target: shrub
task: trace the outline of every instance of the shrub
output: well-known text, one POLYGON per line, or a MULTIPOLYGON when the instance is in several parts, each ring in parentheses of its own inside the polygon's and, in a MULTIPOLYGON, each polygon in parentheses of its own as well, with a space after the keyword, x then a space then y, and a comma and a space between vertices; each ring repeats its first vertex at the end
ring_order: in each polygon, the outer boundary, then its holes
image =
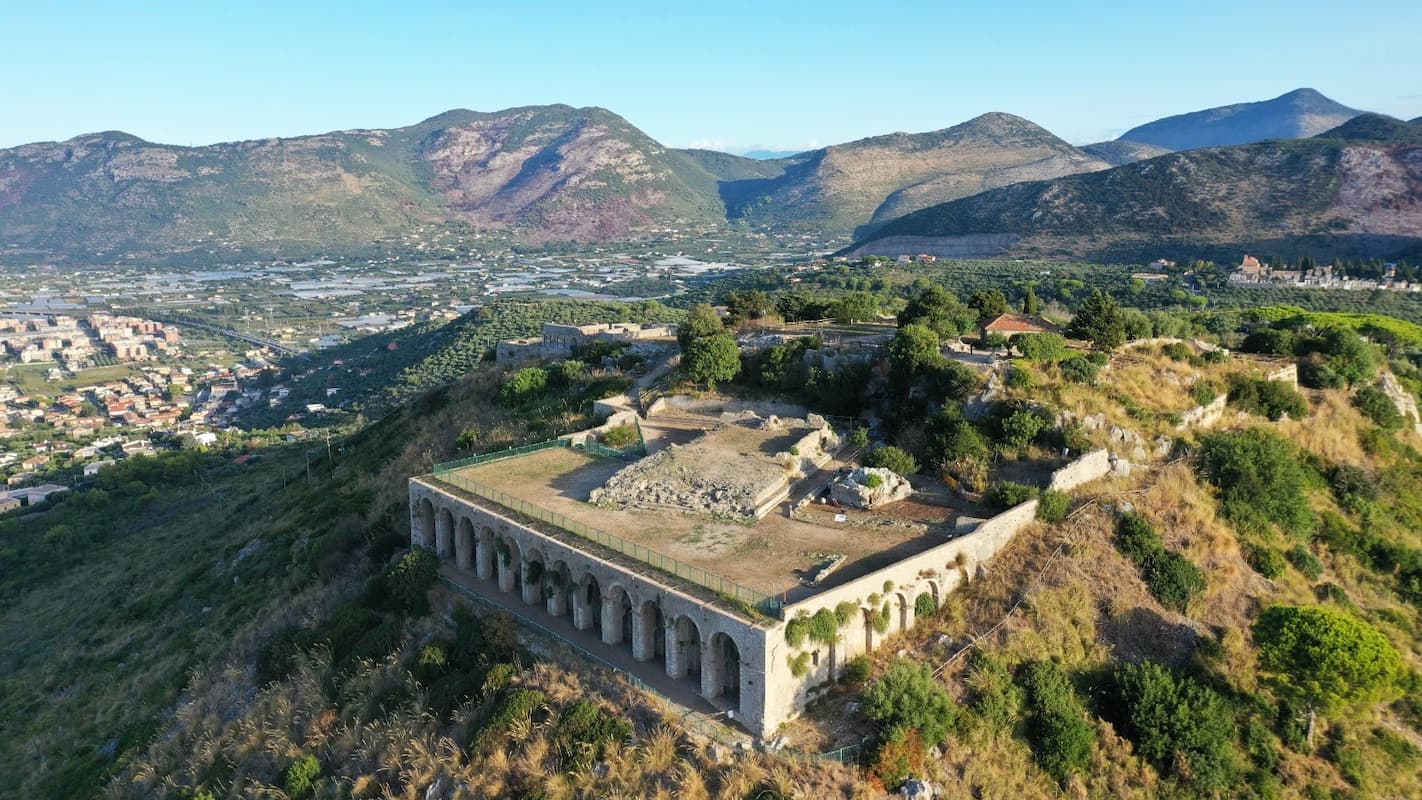
POLYGON ((914 612, 916 617, 925 617, 936 613, 937 607, 932 594, 928 592, 924 592, 917 595, 914 605, 914 612))
POLYGON ((840 623, 834 611, 826 608, 822 608, 809 618, 807 631, 810 640, 827 645, 831 645, 837 641, 840 623))
POLYGON ((865 450, 869 447, 870 441, 867 428, 861 427, 857 427, 850 433, 848 441, 851 446, 856 449, 861 451, 865 450))
POLYGON ((633 424, 624 424, 609 428, 602 435, 603 444, 615 449, 622 449, 638 443, 639 438, 638 431, 633 424))
POLYGON ((1121 517, 1117 525, 1117 547, 1136 564, 1151 594, 1165 607, 1182 612, 1188 607, 1189 602, 1206 588, 1205 576, 1199 568, 1179 554, 1166 550, 1160 536, 1148 522, 1132 512, 1121 517))
POLYGON ((868 680, 872 672, 872 660, 866 655, 861 654, 852 658, 846 663, 841 677, 852 685, 861 685, 868 680))
POLYGON ((811 655, 807 652, 802 652, 792 655, 787 655, 787 663, 793 676, 797 678, 801 678, 808 674, 811 664, 811 655))
POLYGON ((1071 497, 1065 492, 1049 489, 1040 494, 1036 517, 1044 522, 1059 522, 1065 519, 1070 509, 1071 497))
POLYGON ((1069 677, 1060 665, 1047 661, 1028 663, 1022 675, 1031 714, 1027 730, 1035 758, 1042 767, 1064 784, 1073 773, 1083 772, 1087 768, 1095 741, 1095 730, 1084 718, 1085 711, 1075 693, 1069 677))
POLYGON ((547 697, 542 691, 526 688, 516 688, 506 694, 498 704, 487 722, 481 730, 481 735, 507 730, 515 722, 532 719, 533 714, 547 703, 547 697))
POLYGON ((1226 350, 1220 349, 1206 350, 1201 356, 1205 364, 1217 365, 1227 363, 1230 359, 1230 354, 1226 350))
POLYGON ((1004 510, 1015 507, 1038 496, 1038 488, 1008 481, 1003 481, 992 486, 988 491, 984 499, 987 504, 996 508, 1004 510))
POLYGON ((1252 332, 1246 336, 1239 348, 1242 352, 1267 355, 1293 355, 1295 348, 1296 336, 1292 331, 1269 328, 1264 328, 1252 332))
POLYGON ((1262 576, 1271 580, 1281 577, 1287 568, 1287 563, 1282 555, 1276 549, 1262 545, 1256 545, 1247 548, 1246 559, 1252 568, 1262 576))
POLYGON ((316 781, 320 779, 322 771, 320 763, 314 755, 306 755, 293 762, 288 768, 285 775, 285 792, 293 800, 301 800, 312 795, 316 781))
POLYGON ((1171 342, 1162 346, 1161 351, 1164 356, 1173 360, 1188 362, 1195 358, 1195 352, 1193 348, 1184 342, 1171 342))
POLYGON ((946 687, 934 677, 927 666, 908 662, 897 662, 884 677, 872 684, 865 694, 863 708, 866 716, 881 725, 888 740, 911 730, 917 730, 925 743, 937 745, 946 741, 956 714, 956 705, 946 687))
POLYGON ((1391 399, 1382 391, 1376 387, 1369 386, 1359 389, 1352 399, 1353 405, 1365 416, 1379 426, 1385 429, 1396 429, 1402 427, 1404 420, 1391 399))
POLYGON ((546 370, 536 367, 528 367, 517 371, 506 381, 500 389, 499 396, 501 402, 507 406, 517 405, 528 401, 541 394, 547 389, 549 382, 549 376, 546 370))
POLYGON ((1229 402, 1248 412, 1276 421, 1286 416, 1301 420, 1308 412, 1308 402, 1301 394, 1283 382, 1242 376, 1230 376, 1229 402))
POLYGON ((1213 381, 1205 380, 1201 380, 1193 384, 1190 389, 1191 399, 1202 407, 1215 401, 1220 394, 1221 388, 1219 384, 1213 381))
POLYGON ((884 480, 878 473, 870 473, 865 477, 864 485, 868 488, 872 489, 877 488, 883 485, 884 480))
POLYGON ((1060 334, 1052 333, 1023 333, 1014 335, 1011 340, 1012 345, 1021 353, 1023 358, 1034 361, 1057 361, 1069 353, 1066 338, 1060 334))
POLYGON ((1021 450, 1025 448, 1047 427, 1047 423, 1041 415, 1030 409, 1021 409, 1013 412, 1001 421, 1003 444, 1010 449, 1021 450))
POLYGON ((1134 562, 1143 563, 1164 547, 1161 537, 1145 519, 1134 513, 1128 513, 1121 516, 1117 524, 1117 545, 1121 552, 1134 562))
POLYGON ((869 466, 888 469, 901 476, 918 473, 919 465, 912 455, 900 448, 892 446, 878 447, 870 453, 867 460, 869 466))
POLYGON ((1166 550, 1160 550, 1142 565, 1143 576, 1151 593, 1163 606, 1183 613, 1191 600, 1203 592, 1207 585, 1203 572, 1180 554, 1166 550))
POLYGON ((925 774, 926 749, 923 739, 917 731, 910 729, 894 731, 881 743, 869 768, 869 772, 881 782, 887 790, 896 790, 913 776, 925 774))
POLYGON ((1304 544, 1297 544, 1286 553, 1285 558, 1302 574, 1311 581, 1315 581, 1321 576, 1323 569, 1322 563, 1304 544))
POLYGON ((1033 381, 1031 373, 1020 365, 1012 364, 1006 369, 1005 382, 1008 387, 1023 389, 1031 388, 1033 381))
POLYGON ((562 712, 556 731, 556 739, 560 753, 573 770, 585 770, 604 745, 625 740, 632 734, 632 723, 626 719, 609 715, 594 702, 584 699, 574 703, 562 712))
POLYGON ((1207 480, 1220 490, 1223 514, 1237 525, 1256 526, 1274 522, 1290 534, 1308 534, 1316 524, 1305 494, 1308 477, 1305 466, 1294 446, 1274 432, 1260 428, 1252 428, 1240 432, 1213 434, 1202 437, 1198 459, 1207 480))
POLYGON ((1139 664, 1122 664, 1115 669, 1113 680, 1125 713, 1127 734, 1136 744, 1139 752, 1168 772, 1173 772, 1202 791, 1220 790, 1230 783, 1234 772, 1232 745, 1236 725, 1234 716, 1226 700, 1213 690, 1188 677, 1179 676, 1160 664, 1147 661, 1139 664))
POLYGON ((1089 358, 1078 356, 1064 359, 1059 364, 1059 368, 1064 379, 1072 383, 1087 385, 1094 385, 1097 379, 1099 368, 1089 358))
POLYGON ((1326 364, 1321 356, 1315 354, 1300 360, 1299 365, 1299 382, 1306 387, 1318 389, 1328 389, 1341 388, 1347 384, 1346 380, 1331 367, 1326 364))
POLYGON ((389 596, 397 602, 401 608, 415 614, 423 614, 427 606, 427 593, 436 581, 438 570, 438 558, 430 551, 423 548, 416 548, 408 553, 390 569, 386 576, 386 583, 389 596))

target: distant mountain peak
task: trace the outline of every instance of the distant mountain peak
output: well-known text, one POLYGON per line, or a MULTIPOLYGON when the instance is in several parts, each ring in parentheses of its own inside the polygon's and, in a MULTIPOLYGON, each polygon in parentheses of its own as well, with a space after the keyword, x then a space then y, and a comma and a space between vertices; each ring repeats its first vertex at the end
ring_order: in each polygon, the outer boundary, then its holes
POLYGON ((1164 118, 1129 130, 1118 139, 1180 150, 1251 143, 1271 139, 1311 137, 1336 127, 1362 112, 1338 103, 1311 88, 1299 88, 1269 100, 1234 104, 1164 118))

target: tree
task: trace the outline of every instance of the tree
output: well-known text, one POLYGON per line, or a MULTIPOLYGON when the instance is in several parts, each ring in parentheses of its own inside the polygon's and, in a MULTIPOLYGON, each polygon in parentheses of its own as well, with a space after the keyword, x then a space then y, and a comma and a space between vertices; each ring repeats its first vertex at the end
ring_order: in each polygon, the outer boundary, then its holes
POLYGON ((1009 306, 1006 298, 1002 291, 995 288, 981 289, 974 291, 969 300, 968 307, 974 310, 977 314, 977 324, 982 327, 992 320, 1008 312, 1009 306))
POLYGON ((708 304, 698 304, 691 308, 686 321, 678 328, 678 340, 684 352, 693 340, 725 333, 725 327, 717 311, 708 304))
POLYGON ((895 375, 906 382, 927 368, 935 367, 944 360, 940 350, 940 341, 936 332, 925 324, 911 323, 900 327, 888 346, 889 361, 895 375))
POLYGON ((1022 304, 1022 312, 1031 315, 1037 315, 1041 313, 1040 302, 1035 292, 1035 287, 1030 283, 1026 288, 1022 304))
POLYGON ((724 333, 695 339, 687 346, 682 359, 682 368, 693 381, 712 387, 718 382, 733 380, 740 370, 740 352, 734 336, 724 333))
POLYGON ((852 323, 874 318, 878 312, 878 301, 874 296, 866 292, 851 292, 840 299, 835 308, 834 313, 836 321, 842 323, 852 323))
POLYGON ((1309 711, 1307 740, 1311 748, 1317 712, 1331 713, 1352 704, 1377 701, 1383 697, 1402 673, 1402 661, 1398 652, 1385 635, 1369 624, 1343 611, 1323 606, 1292 606, 1274 605, 1260 614, 1253 626, 1261 670, 1270 674, 1279 693, 1305 703, 1309 711))
POLYGON ((743 292, 730 291, 725 299, 731 325, 739 325, 748 321, 759 319, 776 312, 776 307, 766 292, 759 290, 751 290, 743 292))
POLYGON ((891 739, 915 729, 928 745, 945 743, 956 714, 956 705, 946 686, 938 682, 925 665, 898 661, 885 676, 871 685, 864 697, 864 714, 884 727, 885 737, 891 739))
POLYGON ((1095 349, 1106 352, 1112 351, 1126 342, 1125 317, 1113 297, 1097 289, 1080 307, 1068 330, 1069 335, 1090 341, 1095 349))
POLYGON ((929 285, 922 288, 908 303, 905 308, 897 317, 900 328, 912 324, 925 326, 944 339, 957 338, 973 328, 978 317, 975 311, 964 304, 952 293, 940 286, 929 285))

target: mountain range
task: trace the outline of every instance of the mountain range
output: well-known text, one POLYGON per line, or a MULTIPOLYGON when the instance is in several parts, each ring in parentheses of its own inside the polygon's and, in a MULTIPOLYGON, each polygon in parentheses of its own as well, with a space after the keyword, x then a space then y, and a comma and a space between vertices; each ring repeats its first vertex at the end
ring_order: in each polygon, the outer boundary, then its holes
MULTIPOLYGON (((0 150, 0 256, 78 262, 185 254, 296 255, 313 252, 356 252, 376 244, 408 246, 412 232, 437 228, 496 233, 528 242, 623 240, 661 229, 708 230, 730 227, 882 241, 884 235, 944 235, 931 220, 972 220, 999 250, 1005 233, 1025 240, 1039 233, 1003 220, 988 225, 987 207, 1004 209, 1046 185, 1097 205, 1087 187, 1132 183, 1126 176, 1209 175, 1211 181, 1248 181, 1254 169, 1276 189, 1290 178, 1282 169, 1240 154, 1170 154, 1171 150, 1295 135, 1358 113, 1307 89, 1272 100, 1171 117, 1129 131, 1118 140, 1076 147, 1020 116, 993 112, 936 132, 888 134, 776 158, 749 158, 716 151, 667 148, 610 110, 559 105, 516 108, 497 112, 449 111, 411 126, 186 147, 156 144, 116 131, 0 150), (946 213, 942 204, 973 199, 946 213)), ((1170 226, 1142 212, 1135 234, 1152 235, 1168 229, 1187 236, 1192 217, 1174 219, 1170 226)), ((1290 236, 1310 227, 1297 213, 1289 226, 1271 216, 1268 229, 1290 236)))
POLYGON ((1422 245, 1422 124, 1365 113, 1311 139, 1284 139, 1174 153, 1094 173, 1013 185, 919 211, 888 223, 850 252, 889 255, 921 252, 960 256, 1006 255, 1126 261, 1162 255, 1188 254, 1237 258, 1240 252, 1369 256, 1414 252, 1422 245))

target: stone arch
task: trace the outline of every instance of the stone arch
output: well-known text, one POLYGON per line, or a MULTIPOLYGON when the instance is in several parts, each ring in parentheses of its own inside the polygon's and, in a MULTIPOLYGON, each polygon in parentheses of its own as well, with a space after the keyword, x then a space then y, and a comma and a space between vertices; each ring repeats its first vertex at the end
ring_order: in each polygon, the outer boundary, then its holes
POLYGON ((493 580, 496 574, 496 548, 494 532, 489 527, 485 526, 478 530, 476 535, 475 574, 480 580, 493 580))
POLYGON ((498 583, 500 590, 504 592, 513 592, 520 588, 522 581, 522 551, 517 541, 510 536, 495 536, 495 552, 497 565, 498 583))
POLYGON ((421 498, 416 505, 415 526, 413 544, 422 547, 430 547, 434 545, 435 523, 435 512, 433 504, 428 498, 421 498))
POLYGON ((460 517, 456 528, 455 545, 456 565, 459 570, 468 571, 473 570, 474 547, 474 528, 472 522, 466 517, 460 517))
POLYGON ((569 592, 572 587, 571 573, 566 563, 561 560, 557 560, 545 571, 543 583, 543 591, 546 598, 546 610, 552 617, 564 617, 568 612, 568 604, 569 592))
POLYGON ((941 608, 944 600, 938 581, 935 579, 927 580, 927 588, 933 599, 934 606, 935 610, 941 608))
POLYGON ((601 612, 601 627, 602 639, 605 644, 616 645, 632 641, 632 601, 626 590, 620 584, 611 584, 605 592, 601 612))
POLYGON ((450 510, 441 507, 436 514, 435 533, 436 554, 441 560, 453 556, 453 539, 454 517, 450 510))
POLYGON ((703 662, 702 681, 703 695, 708 701, 723 697, 739 711, 741 675, 741 661, 738 645, 732 637, 723 632, 715 632, 708 641, 703 662))
POLYGON ((602 622, 601 618, 602 608, 601 588, 597 579, 591 572, 585 572, 578 582, 573 597, 574 627, 580 630, 588 630, 593 629, 601 632, 602 622))
POLYGON ((912 623, 912 607, 909 601, 903 592, 896 592, 893 597, 895 605, 897 628, 898 632, 908 630, 912 623))
POLYGON ((699 627, 691 617, 682 615, 669 621, 667 626, 666 659, 667 674, 673 678, 690 678, 698 679, 701 668, 701 660, 702 640, 699 627))
POLYGON ((876 619, 880 613, 880 609, 871 607, 862 609, 864 625, 865 644, 864 646, 865 652, 871 652, 874 648, 879 635, 875 628, 876 619))
POLYGON ((538 604, 543 601, 543 577, 546 567, 544 556, 540 550, 535 547, 529 547, 524 552, 521 564, 520 584, 523 603, 531 605, 538 604))
POLYGON ((666 650, 666 626, 659 603, 653 598, 641 603, 632 615, 632 646, 634 660, 646 662, 665 658, 666 650))

